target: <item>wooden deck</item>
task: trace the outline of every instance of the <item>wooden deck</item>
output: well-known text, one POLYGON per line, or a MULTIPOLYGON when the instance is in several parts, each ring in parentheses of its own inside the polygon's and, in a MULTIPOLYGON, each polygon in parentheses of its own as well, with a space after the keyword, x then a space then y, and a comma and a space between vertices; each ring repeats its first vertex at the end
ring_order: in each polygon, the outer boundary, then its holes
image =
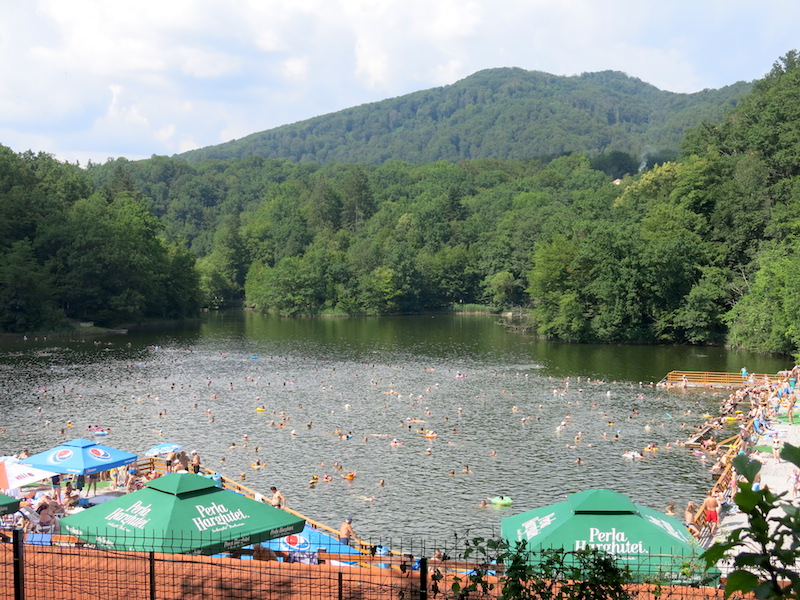
POLYGON ((672 388, 734 388, 759 385, 769 381, 774 381, 780 378, 781 374, 751 373, 747 378, 743 378, 740 372, 734 372, 685 371, 675 370, 667 374, 657 385, 661 387, 672 388))

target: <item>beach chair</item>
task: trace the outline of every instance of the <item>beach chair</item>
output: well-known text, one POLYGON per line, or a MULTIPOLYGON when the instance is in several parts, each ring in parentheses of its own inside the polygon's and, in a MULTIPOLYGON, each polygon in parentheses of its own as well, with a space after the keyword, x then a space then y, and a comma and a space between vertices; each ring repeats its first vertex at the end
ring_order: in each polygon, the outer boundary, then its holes
POLYGON ((36 533, 49 533, 51 534, 55 532, 57 524, 57 519, 55 518, 49 525, 42 525, 40 522, 40 515, 30 507, 26 506, 20 506, 19 511, 29 523, 31 532, 36 533))

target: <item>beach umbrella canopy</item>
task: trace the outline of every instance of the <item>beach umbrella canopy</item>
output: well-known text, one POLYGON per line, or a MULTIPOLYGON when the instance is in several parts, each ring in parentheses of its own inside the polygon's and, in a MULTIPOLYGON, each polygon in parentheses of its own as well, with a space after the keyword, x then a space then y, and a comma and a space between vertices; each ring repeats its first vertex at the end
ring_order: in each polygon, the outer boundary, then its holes
POLYGON ((51 449, 31 456, 25 459, 24 463, 34 467, 59 473, 83 474, 84 475, 97 473, 135 462, 137 459, 137 455, 99 444, 89 440, 78 438, 51 449))
POLYGON ((15 512, 19 509, 20 501, 19 499, 16 499, 0 493, 0 516, 10 514, 15 512))
POLYGON ((694 583, 709 576, 703 570, 703 563, 697 559, 700 551, 680 521, 650 508, 632 503, 629 497, 609 489, 591 489, 568 495, 565 501, 504 518, 501 522, 501 536, 511 545, 524 540, 532 563, 542 560, 542 549, 562 549, 569 552, 595 547, 614 556, 620 566, 628 566, 635 580, 652 579, 675 583, 694 583))
POLYGON ((6 457, 0 461, 0 489, 16 489, 29 484, 38 482, 51 477, 59 473, 49 470, 45 470, 32 467, 17 460, 11 457, 6 457))
POLYGON ((145 456, 152 457, 164 457, 171 452, 179 452, 183 447, 177 443, 165 442, 156 445, 152 447, 145 452, 145 456))
MULTIPOLYGON (((302 554, 308 553, 316 554, 321 548, 332 554, 364 556, 359 550, 322 531, 313 528, 306 524, 302 531, 278 538, 273 539, 263 543, 264 547, 277 551, 302 554)), ((341 561, 330 561, 335 565, 341 561)))
POLYGON ((63 530, 101 548, 119 550, 153 551, 169 553, 200 554, 212 554, 238 549, 250 544, 301 532, 306 520, 287 512, 229 490, 218 488, 213 480, 190 473, 174 473, 152 480, 145 488, 64 518, 60 522, 63 530))

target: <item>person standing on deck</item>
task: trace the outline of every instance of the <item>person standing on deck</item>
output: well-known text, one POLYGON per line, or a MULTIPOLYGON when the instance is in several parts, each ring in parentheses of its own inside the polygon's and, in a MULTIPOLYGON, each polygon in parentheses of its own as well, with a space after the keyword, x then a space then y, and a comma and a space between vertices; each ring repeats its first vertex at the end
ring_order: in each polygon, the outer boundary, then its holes
POLYGON ((275 508, 282 509, 286 507, 286 501, 284 495, 279 491, 277 487, 273 486, 269 489, 274 493, 270 502, 275 508))
POLYGON ((714 497, 710 490, 701 507, 704 512, 706 521, 709 525, 709 530, 712 536, 713 536, 717 528, 719 519, 719 501, 714 497))
POLYGON ((352 521, 352 517, 347 517, 344 521, 340 527, 339 534, 339 541, 350 546, 351 540, 357 537, 355 532, 351 525, 352 521))

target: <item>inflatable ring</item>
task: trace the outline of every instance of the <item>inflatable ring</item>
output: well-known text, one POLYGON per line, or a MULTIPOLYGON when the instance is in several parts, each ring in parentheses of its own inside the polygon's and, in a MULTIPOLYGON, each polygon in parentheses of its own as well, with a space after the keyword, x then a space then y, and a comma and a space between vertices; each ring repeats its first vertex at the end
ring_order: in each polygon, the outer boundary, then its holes
POLYGON ((503 496, 498 496, 490 499, 492 505, 503 506, 509 506, 513 504, 513 499, 509 497, 503 496))

